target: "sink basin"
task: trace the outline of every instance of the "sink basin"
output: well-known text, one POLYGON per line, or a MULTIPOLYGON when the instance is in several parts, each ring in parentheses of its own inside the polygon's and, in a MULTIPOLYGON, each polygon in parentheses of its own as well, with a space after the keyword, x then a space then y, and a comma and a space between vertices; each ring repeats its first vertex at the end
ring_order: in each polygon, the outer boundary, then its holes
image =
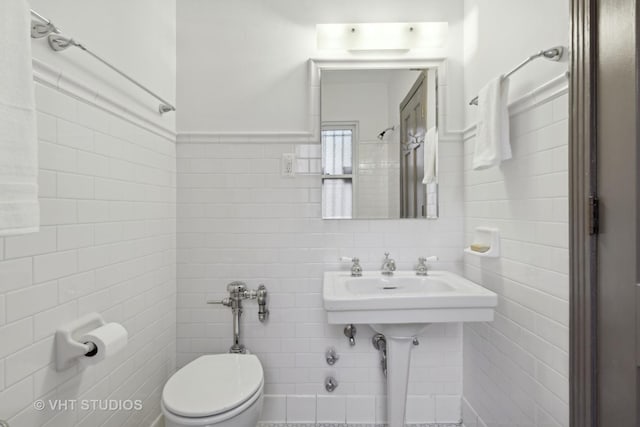
POLYGON ((397 271, 391 276, 385 276, 378 272, 366 272, 360 277, 352 277, 349 272, 328 272, 324 273, 323 295, 324 305, 330 324, 367 324, 386 337, 387 365, 387 410, 389 427, 404 427, 410 362, 413 338, 431 323, 493 321, 494 308, 497 304, 497 295, 477 284, 451 272, 441 271, 430 271, 428 276, 418 276, 412 271, 397 271))
POLYGON ((458 275, 447 271, 430 271, 428 276, 418 276, 412 271, 400 271, 391 276, 384 276, 377 272, 366 272, 360 277, 352 277, 349 272, 325 272, 324 277, 323 296, 325 309, 328 313, 328 321, 332 324, 354 323, 359 324, 402 324, 481 321, 493 321, 493 309, 497 304, 497 295, 481 286, 458 275))
POLYGON ((384 277, 380 278, 376 277, 354 278, 350 278, 345 281, 346 290, 352 294, 372 296, 377 295, 396 295, 401 294, 412 297, 420 296, 422 292, 435 293, 450 292, 454 290, 453 287, 440 279, 432 277, 400 277, 396 276, 390 278, 384 277))

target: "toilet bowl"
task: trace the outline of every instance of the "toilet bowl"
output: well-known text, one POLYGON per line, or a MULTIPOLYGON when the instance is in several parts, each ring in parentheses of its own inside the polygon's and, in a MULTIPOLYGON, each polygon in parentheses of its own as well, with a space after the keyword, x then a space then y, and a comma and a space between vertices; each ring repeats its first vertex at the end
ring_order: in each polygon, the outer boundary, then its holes
POLYGON ((167 382, 163 390, 161 403, 165 427, 205 427, 209 426, 224 427, 254 427, 257 423, 262 409, 264 378, 263 370, 259 360, 255 355, 234 354, 203 355, 176 372, 167 382))

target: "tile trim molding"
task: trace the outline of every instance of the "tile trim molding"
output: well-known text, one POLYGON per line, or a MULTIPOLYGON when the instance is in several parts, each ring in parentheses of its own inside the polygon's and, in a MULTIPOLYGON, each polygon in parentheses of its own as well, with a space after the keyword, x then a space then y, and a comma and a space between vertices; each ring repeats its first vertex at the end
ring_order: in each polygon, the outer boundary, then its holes
MULTIPOLYGON (((386 395, 353 395, 354 400, 350 400, 350 395, 276 395, 268 394, 264 396, 263 412, 259 422, 267 427, 276 426, 314 426, 329 427, 335 424, 341 427, 350 426, 368 426, 372 427, 383 426, 386 419, 386 395)), ((462 408, 461 395, 409 395, 407 399, 407 407, 406 422, 407 426, 459 426, 462 422, 462 408)))
POLYGON ((474 407, 470 404, 468 400, 463 395, 462 400, 462 406, 463 422, 462 427, 465 427, 465 423, 471 426, 486 427, 487 425, 478 414, 474 407))
MULTIPOLYGON (((568 93, 569 87, 569 72, 565 72, 543 84, 517 99, 512 102, 509 106, 509 110, 510 116, 515 116, 526 112, 568 93)), ((463 141, 466 141, 476 136, 477 122, 467 127, 463 132, 463 141)))
MULTIPOLYGON (((349 423, 279 423, 259 422, 257 427, 352 427, 388 427, 388 424, 378 424, 356 423, 353 424, 349 423)), ((405 427, 459 427, 463 424, 455 423, 421 423, 417 424, 405 424, 405 427)))
POLYGON ((172 142, 176 141, 176 132, 168 127, 162 125, 127 107, 124 103, 113 98, 103 93, 98 92, 79 79, 68 75, 57 69, 39 60, 34 58, 32 62, 33 66, 34 81, 43 85, 59 91, 66 95, 95 107, 172 142))
POLYGON ((201 131, 179 132, 177 136, 177 143, 198 143, 202 144, 225 143, 278 143, 299 144, 320 143, 320 77, 323 70, 393 69, 398 68, 438 68, 438 90, 439 116, 440 140, 444 142, 460 142, 462 137, 462 131, 450 130, 447 122, 446 107, 448 101, 447 68, 447 58, 435 57, 433 58, 394 58, 372 59, 355 59, 313 58, 308 60, 308 85, 307 89, 309 114, 307 126, 308 130, 295 131, 213 132, 201 131))

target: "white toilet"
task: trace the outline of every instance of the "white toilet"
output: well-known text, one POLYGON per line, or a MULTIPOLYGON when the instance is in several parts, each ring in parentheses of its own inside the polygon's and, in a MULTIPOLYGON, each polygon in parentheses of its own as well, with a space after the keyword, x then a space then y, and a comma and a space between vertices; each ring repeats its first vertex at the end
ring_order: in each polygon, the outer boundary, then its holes
POLYGON ((177 371, 166 383, 162 395, 162 409, 165 427, 207 426, 226 427, 254 427, 258 422, 262 408, 264 376, 260 361, 255 355, 245 354, 217 354, 201 356, 177 371))

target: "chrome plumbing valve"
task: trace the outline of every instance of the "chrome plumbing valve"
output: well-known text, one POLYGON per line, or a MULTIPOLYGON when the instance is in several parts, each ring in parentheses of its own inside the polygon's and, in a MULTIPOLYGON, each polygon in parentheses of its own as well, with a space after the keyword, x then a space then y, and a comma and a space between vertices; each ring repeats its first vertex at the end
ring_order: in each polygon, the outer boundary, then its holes
POLYGON ((325 380, 325 387, 326 391, 330 393, 336 390, 338 386, 338 384, 337 380, 333 377, 327 377, 325 380))
POLYGON ((265 284, 260 284, 257 290, 248 290, 245 283, 240 281, 235 281, 227 284, 227 291, 231 297, 218 301, 212 300, 206 302, 209 304, 219 304, 236 309, 242 310, 241 301, 245 299, 256 299, 259 307, 258 312, 258 317, 260 322, 264 322, 268 319, 269 313, 267 306, 267 297, 268 293, 265 284))
POLYGON ((269 313, 267 306, 267 292, 265 284, 261 284, 258 288, 257 292, 258 312, 258 317, 260 322, 264 322, 268 319, 269 313))
POLYGON ((233 318, 233 331, 234 341, 230 351, 232 353, 247 353, 244 345, 240 344, 240 319, 243 312, 242 300, 249 299, 257 299, 258 305, 258 320, 263 323, 268 319, 269 313, 267 306, 267 290, 264 284, 260 285, 257 290, 248 290, 245 283, 240 281, 235 281, 227 284, 227 290, 230 296, 219 301, 215 300, 207 301, 207 304, 219 304, 232 308, 233 318))

